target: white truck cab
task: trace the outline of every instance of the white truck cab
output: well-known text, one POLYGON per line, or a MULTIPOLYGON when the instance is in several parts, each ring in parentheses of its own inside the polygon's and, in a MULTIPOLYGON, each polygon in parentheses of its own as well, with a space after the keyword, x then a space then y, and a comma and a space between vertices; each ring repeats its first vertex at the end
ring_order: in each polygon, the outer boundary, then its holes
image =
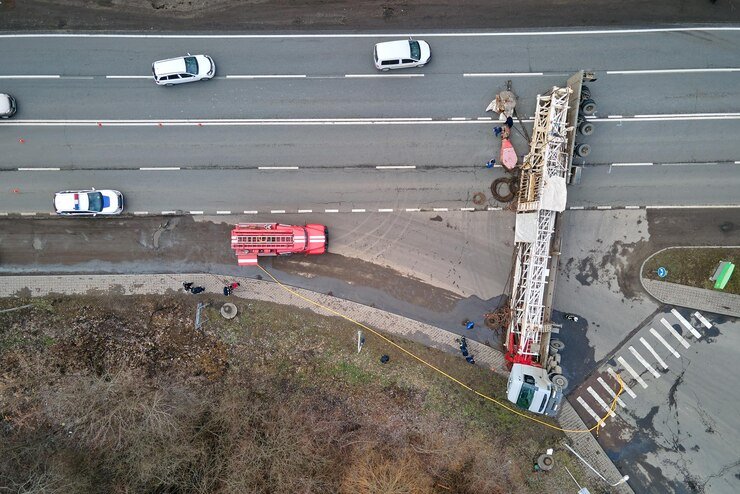
POLYGON ((561 387, 551 382, 545 369, 529 365, 514 363, 511 370, 507 386, 507 397, 510 402, 515 403, 518 407, 532 412, 549 416, 556 416, 563 396, 561 387))

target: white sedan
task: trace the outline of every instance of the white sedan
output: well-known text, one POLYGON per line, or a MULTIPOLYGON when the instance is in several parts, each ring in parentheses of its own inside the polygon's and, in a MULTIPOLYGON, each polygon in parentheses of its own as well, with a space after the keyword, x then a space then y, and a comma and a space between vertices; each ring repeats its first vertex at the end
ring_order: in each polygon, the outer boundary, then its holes
POLYGON ((54 197, 54 207, 57 214, 64 215, 85 215, 89 216, 104 215, 117 215, 122 213, 124 205, 122 192, 111 190, 98 190, 94 189, 86 190, 62 191, 56 193, 54 197))

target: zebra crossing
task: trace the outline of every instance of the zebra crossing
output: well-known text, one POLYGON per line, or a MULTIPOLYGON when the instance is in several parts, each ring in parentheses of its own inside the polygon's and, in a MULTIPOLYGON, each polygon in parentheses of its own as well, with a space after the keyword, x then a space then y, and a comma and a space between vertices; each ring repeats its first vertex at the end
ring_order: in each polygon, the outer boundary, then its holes
POLYGON ((648 333, 638 339, 642 347, 635 343, 627 347, 627 352, 615 356, 614 361, 620 365, 606 365, 605 374, 597 376, 596 381, 600 386, 587 386, 585 395, 576 397, 576 401, 580 406, 596 423, 606 416, 605 423, 610 418, 615 418, 620 409, 627 409, 626 398, 638 399, 634 387, 644 390, 649 387, 649 375, 658 380, 669 368, 669 363, 674 364, 671 358, 680 360, 681 356, 677 348, 689 349, 691 345, 690 338, 698 342, 703 336, 699 329, 711 329, 712 323, 697 311, 691 314, 692 320, 697 320, 700 327, 696 327, 673 307, 669 313, 661 316, 659 329, 650 326, 648 333), (674 328, 674 324, 678 324, 686 330, 681 334, 674 328), (618 374, 623 383, 623 393, 617 396, 620 386, 618 374), (667 336, 671 342, 675 340, 681 347, 674 347, 666 338, 667 336), (617 405, 614 411, 610 408, 615 399, 617 405))

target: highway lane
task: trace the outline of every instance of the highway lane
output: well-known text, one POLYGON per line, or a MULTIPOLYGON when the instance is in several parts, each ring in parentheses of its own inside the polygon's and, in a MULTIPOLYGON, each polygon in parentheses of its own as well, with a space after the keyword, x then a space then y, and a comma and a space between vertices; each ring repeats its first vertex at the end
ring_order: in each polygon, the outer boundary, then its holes
MULTIPOLYGON (((127 213, 237 214, 340 213, 370 214, 375 213, 468 211, 504 207, 491 197, 490 185, 494 178, 503 175, 502 169, 489 170, 482 167, 451 167, 443 168, 381 170, 372 168, 314 168, 290 170, 222 169, 155 171, 145 170, 9 171, 0 173, 5 188, 0 195, 0 212, 51 213, 51 195, 58 190, 90 187, 118 189, 125 193, 127 213), (476 193, 481 193, 484 200, 473 202, 476 193)), ((671 166, 586 167, 581 185, 569 187, 568 206, 578 208, 609 208, 671 206, 740 206, 740 164, 671 166)))
MULTIPOLYGON (((387 34, 345 34, 253 36, 141 35, 37 35, 25 36, 3 35, 3 74, 61 74, 73 76, 130 75, 149 76, 151 61, 181 54, 207 52, 215 58, 219 74, 283 74, 338 75, 376 72, 371 63, 373 43, 403 37, 405 33, 387 34)), ((725 28, 680 28, 676 31, 658 32, 649 30, 601 31, 520 31, 488 33, 427 33, 417 35, 432 43, 433 60, 422 72, 432 74, 484 72, 572 72, 585 67, 592 70, 671 69, 686 67, 734 67, 738 63, 739 29, 725 28)))
MULTIPOLYGON (((510 78, 519 97, 518 108, 521 118, 531 118, 535 108, 537 94, 545 93, 555 85, 563 85, 568 76, 563 73, 534 76, 511 76, 507 75, 466 77, 462 74, 425 74, 422 78, 397 78, 396 73, 370 78, 323 77, 292 79, 230 79, 220 76, 212 81, 169 88, 157 87, 151 79, 106 79, 100 76, 88 79, 65 77, 58 79, 0 79, 0 88, 19 99, 19 111, 16 118, 22 120, 128 119, 219 118, 402 118, 425 117, 439 119, 455 117, 477 118, 492 115, 484 109, 510 78)), ((740 72, 711 73, 711 72, 670 74, 599 74, 599 80, 589 85, 600 116, 615 115, 630 116, 643 114, 732 112, 740 109, 740 72)))
MULTIPOLYGON (((492 120, 440 121, 389 120, 341 121, 336 120, 298 121, 269 121, 244 119, 239 121, 213 120, 199 126, 200 120, 171 122, 155 120, 125 124, 103 121, 101 128, 94 119, 77 126, 58 122, 59 126, 29 125, 14 120, 0 122, 0 144, 4 151, 0 169, 15 169, 19 167, 110 168, 153 166, 207 167, 253 167, 262 166, 345 167, 387 165, 446 166, 480 166, 499 153, 500 140, 492 135, 492 120)), ((740 114, 728 119, 707 119, 690 120, 667 118, 663 120, 603 119, 597 120, 594 134, 577 140, 590 144, 592 151, 588 158, 576 158, 574 163, 599 164, 642 162, 666 163, 685 162, 732 162, 740 160, 740 153, 734 136, 740 135, 740 114)), ((528 145, 520 134, 514 132, 512 141, 519 157, 528 153, 528 145)))

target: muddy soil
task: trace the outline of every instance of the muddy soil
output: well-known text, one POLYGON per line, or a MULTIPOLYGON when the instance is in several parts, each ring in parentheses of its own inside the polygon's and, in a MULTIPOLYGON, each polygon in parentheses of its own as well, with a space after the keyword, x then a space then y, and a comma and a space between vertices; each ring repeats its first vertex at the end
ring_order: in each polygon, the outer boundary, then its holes
POLYGON ((502 0, 368 0, 361 2, 354 0, 35 0, 3 0, 0 4, 0 31, 53 30, 254 31, 378 30, 465 29, 499 29, 529 27, 633 26, 685 23, 727 23, 740 21, 740 6, 736 0, 658 0, 647 2, 643 0, 556 0, 520 0, 515 2, 502 0))

